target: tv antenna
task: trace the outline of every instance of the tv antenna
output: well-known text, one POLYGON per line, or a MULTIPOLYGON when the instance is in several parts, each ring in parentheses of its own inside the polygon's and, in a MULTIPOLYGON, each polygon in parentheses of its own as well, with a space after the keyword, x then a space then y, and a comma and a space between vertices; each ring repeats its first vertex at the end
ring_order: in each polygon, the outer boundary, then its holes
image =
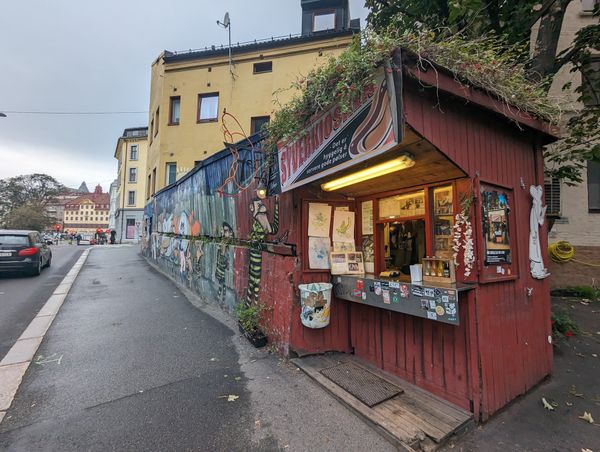
POLYGON ((222 22, 218 20, 216 21, 217 25, 222 26, 220 27, 228 29, 229 41, 229 66, 231 75, 233 76, 232 60, 231 53, 231 26, 230 17, 228 12, 226 12, 224 16, 224 18, 222 22))

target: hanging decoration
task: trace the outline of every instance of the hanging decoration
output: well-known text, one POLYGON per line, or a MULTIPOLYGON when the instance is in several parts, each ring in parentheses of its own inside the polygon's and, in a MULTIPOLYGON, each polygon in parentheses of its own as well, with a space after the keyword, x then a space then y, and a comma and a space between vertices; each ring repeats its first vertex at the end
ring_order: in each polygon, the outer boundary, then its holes
POLYGON ((542 207, 542 202, 543 190, 541 186, 530 186, 530 193, 532 197, 532 205, 530 215, 529 255, 530 263, 530 271, 532 276, 537 279, 544 279, 550 275, 543 263, 539 233, 539 227, 543 225, 546 212, 547 206, 542 207))
POLYGON ((463 253, 464 277, 470 276, 472 271, 475 260, 474 245, 472 234, 473 232, 470 220, 471 200, 469 196, 463 195, 461 202, 461 212, 456 214, 453 229, 453 259, 456 267, 459 267, 458 255, 462 246, 463 253))

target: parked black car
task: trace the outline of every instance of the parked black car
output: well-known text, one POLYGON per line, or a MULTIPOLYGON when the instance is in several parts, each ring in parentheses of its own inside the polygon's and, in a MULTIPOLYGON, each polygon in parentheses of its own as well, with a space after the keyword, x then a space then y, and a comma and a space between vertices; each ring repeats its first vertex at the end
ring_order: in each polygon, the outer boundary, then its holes
POLYGON ((52 259, 52 253, 39 232, 35 231, 19 230, 0 230, 0 272, 25 271, 35 276, 39 275, 44 267, 50 267, 52 259))

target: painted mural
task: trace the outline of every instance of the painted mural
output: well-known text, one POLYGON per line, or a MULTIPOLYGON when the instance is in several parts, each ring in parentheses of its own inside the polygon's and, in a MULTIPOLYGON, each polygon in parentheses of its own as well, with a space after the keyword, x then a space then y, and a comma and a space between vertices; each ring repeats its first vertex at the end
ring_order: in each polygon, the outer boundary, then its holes
MULTIPOLYGON (((239 185, 227 182, 231 175, 231 157, 223 150, 209 162, 193 170, 176 183, 157 193, 145 209, 144 232, 141 242, 143 254, 163 271, 208 302, 215 302, 230 309, 239 303, 260 303, 264 255, 271 254, 269 243, 286 246, 284 242, 288 239, 290 225, 286 224, 285 234, 277 237, 280 227, 280 201, 278 195, 263 200, 254 197, 256 187, 252 179, 246 180, 247 190, 239 190, 239 185)), ((245 177, 243 172, 252 165, 240 165, 240 181, 245 177)), ((239 159, 248 159, 250 155, 239 152, 239 159)))

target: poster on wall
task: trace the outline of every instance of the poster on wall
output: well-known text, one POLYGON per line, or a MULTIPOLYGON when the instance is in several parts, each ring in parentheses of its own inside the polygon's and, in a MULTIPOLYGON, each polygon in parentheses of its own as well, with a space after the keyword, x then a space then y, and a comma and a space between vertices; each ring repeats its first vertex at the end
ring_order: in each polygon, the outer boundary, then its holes
POLYGON ((340 253, 332 252, 330 257, 331 265, 331 275, 356 274, 364 274, 364 264, 362 252, 340 253))
POLYGON ((452 189, 451 185, 446 187, 442 187, 434 189, 434 215, 453 215, 452 189))
POLYGON ((319 237, 309 237, 309 269, 330 269, 329 255, 330 253, 330 242, 329 238, 319 237))
POLYGON ((333 242, 354 242, 355 235, 354 234, 355 216, 354 212, 336 210, 334 213, 333 228, 333 242))
POLYGON ((330 232, 331 214, 331 205, 320 203, 309 203, 308 210, 308 235, 311 237, 329 237, 330 232))
POLYGON ((424 192, 420 192, 404 195, 398 196, 400 207, 400 217, 408 217, 424 215, 425 213, 424 192))
POLYGON ((373 235, 373 202, 374 201, 370 200, 362 202, 361 207, 361 215, 362 235, 373 235))
POLYGON ((494 265, 498 264, 511 263, 510 235, 509 226, 509 215, 510 209, 508 192, 504 190, 499 190, 482 187, 482 228, 484 237, 485 251, 485 265, 494 265))
POLYGON ((355 243, 353 242, 333 242, 333 251, 336 252, 351 252, 355 251, 355 243))

